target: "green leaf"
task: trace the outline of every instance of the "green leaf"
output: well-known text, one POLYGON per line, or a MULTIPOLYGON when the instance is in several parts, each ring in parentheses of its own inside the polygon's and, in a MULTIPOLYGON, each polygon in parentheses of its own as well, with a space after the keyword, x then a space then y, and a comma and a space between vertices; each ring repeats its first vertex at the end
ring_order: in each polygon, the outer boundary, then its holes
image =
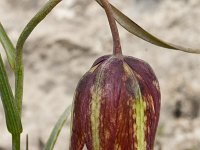
POLYGON ((60 132, 62 128, 67 120, 68 116, 69 117, 71 109, 71 105, 70 107, 69 105, 60 117, 53 129, 49 138, 44 148, 44 150, 53 150, 54 147, 60 132))
POLYGON ((5 114, 7 128, 10 133, 14 135, 20 134, 22 131, 22 126, 20 116, 18 111, 16 102, 14 101, 14 97, 8 80, 8 76, 7 76, 3 62, 1 55, 0 56, 0 94, 3 105, 4 110, 5 114))
MULTIPOLYGON (((137 24, 129 18, 116 8, 112 5, 111 4, 113 12, 113 13, 116 20, 121 26, 131 33, 140 38, 148 42, 158 46, 174 50, 177 50, 189 53, 193 53, 200 54, 200 49, 198 49, 186 48, 181 46, 166 42, 162 40, 151 34, 142 28, 137 24)), ((101 6, 101 0, 96 0, 101 6)))
POLYGON ((8 60, 8 61, 10 65, 13 70, 15 69, 15 53, 16 51, 13 45, 6 32, 1 23, 0 21, 0 41, 6 53, 8 60))
POLYGON ((24 75, 23 58, 23 47, 26 40, 37 25, 45 18, 58 3, 62 1, 63 0, 49 0, 40 10, 29 22, 25 27, 21 34, 17 42, 16 49, 16 62, 15 79, 15 100, 17 101, 17 105, 19 110, 20 115, 21 115, 23 92, 23 81, 24 75))

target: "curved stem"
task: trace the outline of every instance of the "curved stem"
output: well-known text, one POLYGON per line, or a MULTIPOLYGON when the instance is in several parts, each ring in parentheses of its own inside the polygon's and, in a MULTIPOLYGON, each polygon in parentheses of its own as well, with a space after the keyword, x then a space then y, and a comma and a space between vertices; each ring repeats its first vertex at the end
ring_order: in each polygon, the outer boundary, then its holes
POLYGON ((105 12, 106 12, 110 27, 112 34, 114 47, 113 48, 113 54, 116 55, 122 55, 122 52, 121 47, 119 34, 116 22, 115 23, 115 19, 113 15, 112 9, 109 2, 107 1, 109 0, 101 0, 102 5, 105 10, 105 12))
POLYGON ((20 114, 21 114, 22 105, 23 89, 23 69, 24 69, 23 64, 23 47, 26 40, 34 29, 49 13, 58 3, 62 1, 63 0, 49 0, 43 7, 30 21, 26 26, 22 32, 17 42, 16 49, 16 60, 15 58, 16 63, 15 80, 15 100, 17 101, 18 107, 20 114))

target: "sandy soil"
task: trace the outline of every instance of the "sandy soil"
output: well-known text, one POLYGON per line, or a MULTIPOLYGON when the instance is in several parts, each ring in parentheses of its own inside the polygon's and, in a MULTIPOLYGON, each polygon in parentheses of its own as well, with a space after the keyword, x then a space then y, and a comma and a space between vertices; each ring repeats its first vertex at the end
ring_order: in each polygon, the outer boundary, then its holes
MULTIPOLYGON (((78 81, 81 77, 90 67, 95 59, 103 55, 112 53, 112 40, 107 21, 104 12, 96 2, 89 0, 70 0, 61 2, 58 6, 36 29, 30 37, 25 46, 24 52, 25 70, 25 85, 23 109, 23 116, 24 132, 22 136, 22 149, 26 148, 24 143, 26 134, 29 134, 31 150, 40 150, 46 141, 57 118, 72 101, 74 90, 78 81)), ((120 27, 119 27, 124 55, 134 56, 142 59, 148 62, 154 70, 160 82, 162 94, 162 105, 160 121, 155 146, 155 150, 167 150, 171 149, 180 150, 199 150, 200 142, 200 56, 161 48, 155 46, 147 43, 135 37, 120 27)), ((200 0, 125 0, 111 1, 125 13, 139 24, 152 33, 167 41, 191 47, 198 48, 200 41, 200 0)), ((15 43, 22 29, 31 17, 46 2, 37 0, 0 0, 0 19, 11 38, 15 43)), ((11 150, 10 135, 7 133, 2 105, 0 105, 0 150, 11 150)), ((68 149, 69 139, 69 120, 63 130, 54 150, 68 149)), ((13 74, 7 66, 12 85, 13 85, 13 74)), ((3 52, 2 46, 0 47, 1 54, 3 52)))

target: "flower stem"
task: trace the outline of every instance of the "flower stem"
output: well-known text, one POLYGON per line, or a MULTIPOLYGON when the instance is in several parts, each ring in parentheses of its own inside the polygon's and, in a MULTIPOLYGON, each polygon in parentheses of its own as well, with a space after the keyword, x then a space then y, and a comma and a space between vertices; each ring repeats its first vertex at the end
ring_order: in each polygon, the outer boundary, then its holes
POLYGON ((58 3, 62 1, 63 0, 49 0, 41 9, 30 21, 26 26, 22 32, 17 42, 16 49, 16 57, 15 62, 16 60, 15 81, 15 100, 17 101, 19 112, 21 115, 22 107, 23 89, 24 70, 23 63, 23 47, 26 40, 37 25, 43 20, 58 3))
POLYGON ((20 150, 20 134, 16 134, 18 135, 12 135, 12 150, 20 150))
POLYGON ((113 15, 112 9, 109 2, 107 1, 109 0, 101 0, 102 5, 105 10, 109 23, 112 34, 114 47, 113 48, 113 54, 116 55, 122 55, 121 45, 120 40, 119 34, 116 22, 113 15))

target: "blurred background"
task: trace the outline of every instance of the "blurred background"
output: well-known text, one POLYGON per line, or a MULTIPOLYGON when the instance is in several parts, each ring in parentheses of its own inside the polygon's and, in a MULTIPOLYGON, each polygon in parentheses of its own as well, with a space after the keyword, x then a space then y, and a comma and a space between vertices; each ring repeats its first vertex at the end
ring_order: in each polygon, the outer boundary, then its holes
MULTIPOLYGON (((43 145, 46 141, 57 119, 67 106, 71 104, 75 88, 80 78, 91 66, 94 61, 100 56, 112 53, 112 40, 106 16, 102 8, 93 0, 63 0, 53 11, 34 31, 26 43, 24 50, 25 72, 25 83, 22 120, 24 125, 24 131, 22 135, 22 149, 25 149, 25 136, 29 133, 29 142, 31 150, 41 150, 43 145)), ((124 54, 133 56, 144 60, 150 64, 154 70, 159 80, 162 94, 162 104, 160 120, 155 145, 155 150, 200 150, 200 55, 190 54, 166 49, 154 46, 135 37, 119 26, 122 45, 124 54)), ((167 41, 188 47, 199 48, 200 38, 200 0, 112 0, 111 2, 132 19, 147 30, 161 38, 167 41)), ((33 15, 45 4, 46 0, 0 0, 0 19, 6 30, 15 44, 19 35, 23 28, 33 15)), ((6 129, 3 109, 1 103, 0 108, 0 150, 11 150, 11 138, 6 129)), ((55 150, 68 149, 69 141, 69 127, 70 121, 68 121, 61 134, 56 145, 55 150)), ((0 45, 0 51, 4 58, 11 84, 14 85, 13 74, 10 69, 2 47, 0 45)))

